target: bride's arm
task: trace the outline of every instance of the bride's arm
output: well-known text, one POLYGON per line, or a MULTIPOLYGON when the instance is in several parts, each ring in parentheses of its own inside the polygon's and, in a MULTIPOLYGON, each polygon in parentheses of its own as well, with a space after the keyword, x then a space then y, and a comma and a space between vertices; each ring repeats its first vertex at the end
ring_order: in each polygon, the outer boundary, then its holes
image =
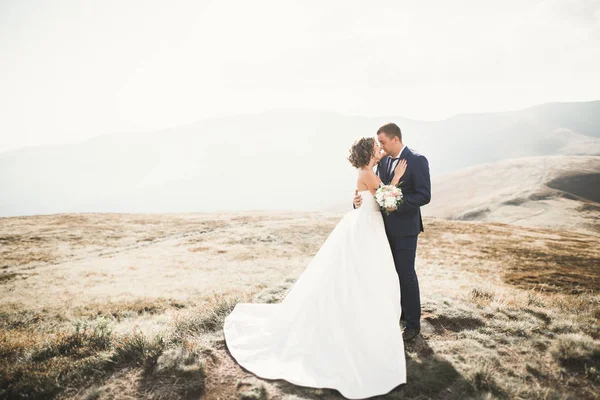
MULTIPOLYGON (((380 178, 373 172, 366 174, 365 180, 368 188, 374 195, 377 190, 382 182, 380 178)), ((397 166, 395 168, 394 172, 394 176, 390 184, 396 186, 399 182, 401 178, 404 174, 406 170, 407 164, 405 159, 399 161, 397 166)))
POLYGON ((394 170, 394 176, 390 184, 394 186, 397 186, 400 181, 401 177, 403 176, 406 171, 407 166, 407 162, 406 159, 403 159, 399 161, 394 170))

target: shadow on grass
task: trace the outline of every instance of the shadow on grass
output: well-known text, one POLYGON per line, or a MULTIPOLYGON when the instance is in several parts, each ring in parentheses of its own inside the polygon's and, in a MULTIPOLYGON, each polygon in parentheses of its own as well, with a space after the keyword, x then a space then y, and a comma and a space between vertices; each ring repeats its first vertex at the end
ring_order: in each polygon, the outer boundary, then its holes
MULTIPOLYGON (((436 355, 425 339, 420 337, 409 343, 405 344, 407 375, 407 383, 400 385, 385 395, 376 396, 371 398, 399 399, 404 398, 449 398, 464 399, 468 392, 472 392, 471 385, 466 381, 462 377, 452 364, 442 356, 436 355)), ((314 388, 296 385, 282 379, 271 380, 258 377, 259 379, 272 383, 288 397, 301 399, 344 399, 341 393, 335 389, 325 388, 314 388)), ((239 367, 246 372, 255 375, 241 366, 239 367)))

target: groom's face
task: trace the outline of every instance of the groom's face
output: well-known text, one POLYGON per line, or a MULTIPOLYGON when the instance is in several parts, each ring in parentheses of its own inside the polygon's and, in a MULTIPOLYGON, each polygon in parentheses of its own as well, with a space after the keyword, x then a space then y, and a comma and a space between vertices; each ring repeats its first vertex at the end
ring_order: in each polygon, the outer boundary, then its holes
POLYGON ((397 137, 392 138, 395 140, 392 140, 388 137, 386 133, 382 132, 377 135, 377 136, 379 143, 386 153, 391 154, 395 153, 398 149, 397 149, 399 141, 398 141, 397 137))

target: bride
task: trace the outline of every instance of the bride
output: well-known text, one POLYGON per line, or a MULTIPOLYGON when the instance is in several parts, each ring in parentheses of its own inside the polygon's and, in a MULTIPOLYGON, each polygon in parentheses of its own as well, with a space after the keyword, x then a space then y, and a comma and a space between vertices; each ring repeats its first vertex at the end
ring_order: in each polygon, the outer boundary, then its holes
MULTIPOLYGON (((282 379, 301 386, 337 389, 345 398, 358 399, 385 394, 406 381, 406 368, 403 342, 399 320, 401 315, 399 282, 379 206, 373 196, 381 181, 372 169, 384 155, 375 138, 362 138, 353 143, 348 160, 358 170, 357 189, 363 196, 362 206, 345 214, 283 300, 275 304, 238 303, 224 321, 224 334, 227 346, 233 358, 245 369, 264 379, 282 379)), ((397 184, 407 168, 404 159, 396 168, 392 184, 397 184)))

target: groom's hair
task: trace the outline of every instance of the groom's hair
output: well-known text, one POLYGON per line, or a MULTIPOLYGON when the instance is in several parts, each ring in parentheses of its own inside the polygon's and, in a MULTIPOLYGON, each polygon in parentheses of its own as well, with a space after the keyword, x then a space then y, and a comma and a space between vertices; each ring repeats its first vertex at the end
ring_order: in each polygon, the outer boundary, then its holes
POLYGON ((402 136, 400 128, 394 123, 389 123, 382 126, 378 129, 377 134, 378 135, 383 132, 389 139, 393 139, 393 137, 398 137, 399 140, 402 141, 402 136))

